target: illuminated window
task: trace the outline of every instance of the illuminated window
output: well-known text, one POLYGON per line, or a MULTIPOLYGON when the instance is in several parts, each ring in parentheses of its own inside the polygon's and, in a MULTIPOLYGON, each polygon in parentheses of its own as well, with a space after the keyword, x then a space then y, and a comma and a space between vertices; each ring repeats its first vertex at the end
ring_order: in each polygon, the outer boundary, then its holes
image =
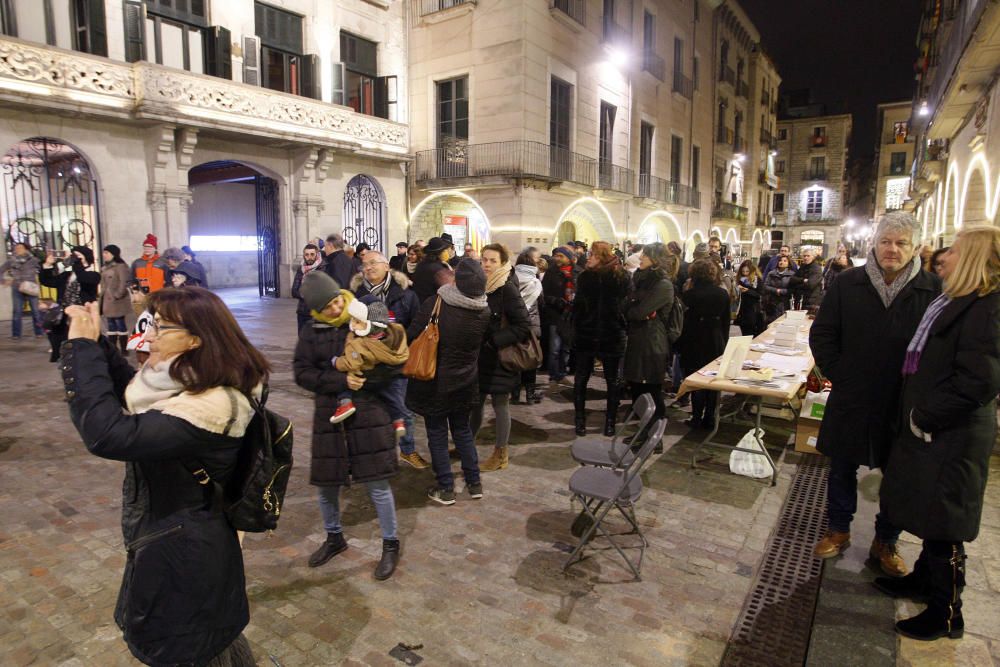
POLYGON ((886 183, 885 202, 886 211, 902 209, 903 205, 904 199, 909 189, 909 178, 888 179, 886 183))
POLYGON ((806 215, 812 217, 818 217, 822 215, 823 205, 823 190, 809 190, 807 193, 806 215))

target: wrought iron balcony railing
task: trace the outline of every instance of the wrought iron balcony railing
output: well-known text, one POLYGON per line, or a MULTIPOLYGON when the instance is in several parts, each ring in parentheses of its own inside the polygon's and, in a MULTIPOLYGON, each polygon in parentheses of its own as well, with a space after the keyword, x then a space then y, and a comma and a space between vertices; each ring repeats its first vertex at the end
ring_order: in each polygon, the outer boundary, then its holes
POLYGON ((735 72, 733 68, 727 66, 723 66, 720 68, 719 79, 720 82, 727 83, 735 86, 735 72))
POLYGON ((827 181, 829 177, 829 172, 826 170, 808 170, 803 176, 803 180, 816 181, 827 181))
POLYGON ((717 201, 713 208, 712 217, 739 221, 744 223, 747 219, 748 213, 748 208, 731 203, 722 201, 717 201))
POLYGON ((420 15, 424 16, 462 5, 468 4, 475 5, 477 0, 420 0, 420 15))
POLYGON ((761 143, 765 144, 772 149, 776 143, 774 137, 770 131, 766 128, 761 128, 760 135, 760 139, 761 143))
POLYGON ((648 72, 661 81, 665 81, 665 63, 662 57, 651 51, 644 51, 642 59, 642 70, 648 72))
POLYGON ((582 25, 585 25, 585 0, 554 0, 553 6, 582 25))
POLYGON ((736 92, 737 96, 745 98, 749 98, 749 87, 746 81, 738 81, 736 84, 736 92))
POLYGON ((643 198, 651 199, 661 203, 696 208, 700 208, 700 193, 689 186, 670 181, 647 174, 639 174, 637 196, 643 198))
POLYGON ((616 165, 605 163, 600 163, 598 170, 598 189, 630 194, 634 194, 634 172, 630 169, 616 165))
POLYGON ((692 79, 686 76, 680 71, 675 71, 673 75, 673 84, 672 91, 680 94, 687 99, 693 99, 694 89, 694 83, 692 79))

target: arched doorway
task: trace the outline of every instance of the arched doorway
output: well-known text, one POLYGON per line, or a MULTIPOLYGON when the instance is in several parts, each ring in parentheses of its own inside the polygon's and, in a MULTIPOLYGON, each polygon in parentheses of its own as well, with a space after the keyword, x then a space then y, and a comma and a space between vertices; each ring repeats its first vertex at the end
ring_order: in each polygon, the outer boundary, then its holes
POLYGON ((483 209, 473 197, 461 192, 450 191, 433 194, 427 197, 416 206, 411 213, 408 228, 408 239, 411 243, 420 240, 426 240, 446 232, 452 235, 456 248, 460 248, 466 243, 470 243, 478 250, 484 245, 490 243, 490 222, 483 209))
POLYGON ((280 236, 279 188, 277 180, 242 162, 225 160, 205 163, 189 169, 188 181, 192 192, 192 202, 188 212, 189 243, 206 269, 211 287, 244 287, 256 285, 260 296, 278 297, 280 293, 279 275, 278 271, 281 241, 280 236))
POLYGON ((383 189, 376 180, 360 173, 349 181, 344 194, 343 236, 346 242, 353 246, 363 242, 376 251, 386 254, 386 199, 383 189))
POLYGON ((562 221, 558 226, 555 237, 556 239, 556 245, 561 246, 566 245, 577 239, 577 227, 572 221, 562 221))
POLYGON ((685 245, 685 257, 686 261, 692 261, 695 247, 699 244, 707 242, 705 235, 701 230, 693 230, 690 234, 685 245))
POLYGON ((75 147, 59 140, 47 137, 34 137, 19 142, 9 149, 0 160, 0 219, 8 252, 16 242, 26 243, 42 256, 48 249, 61 254, 78 245, 92 248, 96 257, 101 246, 100 231, 99 188, 91 166, 75 147))
POLYGON ((950 170, 944 189, 944 201, 940 214, 942 217, 940 226, 944 244, 948 244, 954 238, 956 227, 959 223, 957 217, 959 202, 958 179, 957 170, 950 170))
POLYGON ((962 226, 983 224, 988 222, 987 207, 987 193, 985 180, 982 169, 973 168, 968 176, 968 180, 965 186, 965 194, 962 205, 962 226))
POLYGON ((557 223, 557 230, 568 223, 572 224, 575 230, 576 238, 566 240, 580 240, 586 242, 588 245, 594 241, 603 240, 615 245, 618 239, 609 213, 603 204, 592 198, 580 198, 564 210, 557 223))
POLYGON ((647 243, 658 242, 667 243, 674 241, 683 245, 683 235, 680 227, 673 215, 666 211, 655 211, 647 216, 640 224, 636 237, 637 243, 647 243))

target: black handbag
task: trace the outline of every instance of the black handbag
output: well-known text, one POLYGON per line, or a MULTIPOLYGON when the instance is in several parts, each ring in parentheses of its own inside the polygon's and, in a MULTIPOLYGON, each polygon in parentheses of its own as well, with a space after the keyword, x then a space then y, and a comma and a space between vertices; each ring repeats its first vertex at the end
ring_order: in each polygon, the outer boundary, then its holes
POLYGON ((45 312, 42 318, 42 327, 47 333, 51 333, 63 326, 65 319, 65 314, 61 305, 57 304, 52 304, 45 312))

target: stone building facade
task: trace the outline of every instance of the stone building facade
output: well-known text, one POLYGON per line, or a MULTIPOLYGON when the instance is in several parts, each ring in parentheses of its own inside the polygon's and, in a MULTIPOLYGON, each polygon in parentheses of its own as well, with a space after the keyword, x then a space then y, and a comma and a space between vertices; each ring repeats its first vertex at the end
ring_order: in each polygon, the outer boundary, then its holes
POLYGON ((878 134, 874 172, 875 189, 874 198, 874 214, 876 220, 887 212, 902 209, 905 201, 909 197, 910 181, 910 172, 914 155, 915 137, 910 131, 910 118, 912 105, 911 101, 878 104, 878 134))
POLYGON ((214 286, 257 285, 263 295, 286 295, 302 244, 335 231, 384 249, 404 234, 407 209, 405 171, 410 143, 406 91, 406 4, 384 0, 281 0, 266 4, 249 0, 215 0, 182 4, 160 0, 92 0, 88 2, 13 0, 0 4, 0 151, 0 214, 7 251, 15 240, 58 251, 80 243, 96 248, 113 242, 129 260, 139 255, 143 238, 150 232, 159 237, 159 246, 195 246, 214 286))
POLYGON ((778 120, 777 152, 775 167, 781 183, 774 196, 774 240, 780 239, 794 248, 801 246, 814 246, 820 248, 823 255, 828 256, 834 251, 844 234, 848 149, 853 121, 851 115, 825 115, 778 120))

